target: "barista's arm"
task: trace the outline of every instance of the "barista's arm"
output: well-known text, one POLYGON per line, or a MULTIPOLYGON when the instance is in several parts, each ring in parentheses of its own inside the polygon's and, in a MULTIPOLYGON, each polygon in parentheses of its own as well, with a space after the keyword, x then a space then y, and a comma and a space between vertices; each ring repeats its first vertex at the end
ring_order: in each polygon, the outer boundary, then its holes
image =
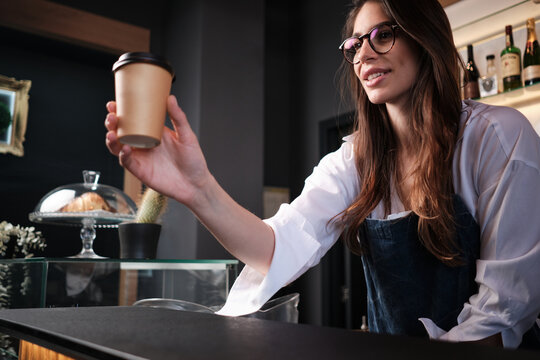
POLYGON ((272 228, 265 223, 259 218, 235 202, 223 189, 211 175, 206 185, 200 189, 200 193, 188 206, 202 223, 228 251, 241 261, 249 265, 261 273, 266 274, 270 266, 274 250, 275 237, 272 228))
POLYGON ((107 104, 108 113, 105 123, 108 130, 106 137, 106 144, 112 154, 118 156, 121 164, 146 185, 167 196, 173 198, 188 207, 230 253, 241 261, 264 274, 268 271, 274 251, 274 231, 260 219, 236 203, 220 186, 207 168, 206 162, 196 136, 193 132, 185 115, 178 105, 175 96, 169 96, 167 107, 174 129, 164 128, 161 145, 151 149, 136 149, 119 143, 116 132, 118 121, 116 114, 116 105, 113 101, 107 104))

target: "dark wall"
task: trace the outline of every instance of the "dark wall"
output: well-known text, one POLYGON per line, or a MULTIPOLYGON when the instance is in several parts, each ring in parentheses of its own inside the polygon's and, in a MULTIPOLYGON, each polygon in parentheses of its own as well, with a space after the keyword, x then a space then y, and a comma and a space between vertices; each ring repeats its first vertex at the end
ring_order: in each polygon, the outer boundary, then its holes
POLYGON ((318 138, 318 129, 319 123, 349 111, 348 107, 342 103, 338 87, 338 70, 343 59, 338 49, 341 39, 341 31, 350 0, 323 1, 314 6, 312 2, 302 1, 270 0, 266 2, 265 43, 265 140, 264 177, 265 185, 290 187, 292 198, 296 197, 302 189, 304 181, 320 158, 318 138))
MULTIPOLYGON (((203 13, 203 27, 201 33, 201 65, 203 70, 201 74, 201 99, 200 142, 210 170, 223 188, 240 204, 258 216, 262 216, 263 156, 263 124, 264 120, 263 103, 264 86, 263 82, 264 66, 264 0, 210 0, 204 2, 203 13)), ((199 226, 197 258, 226 258, 230 256, 203 226, 199 226)))
MULTIPOLYGON (((319 136, 319 123, 335 117, 339 114, 348 110, 342 108, 338 87, 338 70, 343 58, 337 49, 341 41, 341 32, 349 0, 329 1, 323 1, 314 6, 312 1, 300 1, 294 37, 302 40, 301 51, 295 51, 296 57, 293 63, 293 72, 294 76, 291 82, 294 87, 292 99, 293 109, 294 128, 291 134, 293 140, 291 150, 291 192, 293 196, 301 191, 305 179, 312 171, 320 159, 319 136)), ((303 276, 300 281, 305 297, 309 299, 306 309, 308 321, 315 324, 322 324, 323 304, 323 298, 322 287, 325 270, 322 265, 317 265, 303 276)))
MULTIPOLYGON (((299 1, 272 0, 267 2, 265 88, 265 185, 290 187, 292 200, 299 195, 303 187, 305 178, 310 174, 320 158, 319 131, 319 123, 334 118, 339 114, 349 111, 341 102, 338 90, 337 72, 343 58, 337 49, 341 41, 341 32, 349 0, 331 1, 319 1, 316 6, 308 0, 299 1)), ((287 291, 301 291, 300 316, 301 321, 314 324, 323 324, 323 302, 322 285, 324 276, 322 266, 318 265, 299 278, 287 291)))
MULTIPOLYGON (((26 79, 31 80, 28 120, 23 158, 8 154, 0 155, 0 166, 2 173, 0 180, 0 219, 30 227, 28 215, 47 192, 61 185, 82 182, 82 170, 99 170, 102 174, 101 182, 122 187, 123 171, 103 145, 105 130, 103 125, 106 101, 113 98, 113 79, 108 68, 113 56, 65 45, 6 29, 0 27, 0 40, 3 46, 0 62, 0 74, 21 80, 26 79)), ((46 253, 52 256, 70 254, 80 248, 79 232, 66 229, 67 236, 59 236, 63 233, 59 228, 36 226, 44 231, 48 245, 46 253)))
POLYGON ((294 47, 296 37, 294 33, 295 25, 293 21, 296 17, 298 2, 285 0, 266 1, 265 39, 264 98, 265 103, 264 112, 264 182, 265 186, 290 187, 291 155, 291 150, 294 145, 291 141, 291 132, 294 127, 294 119, 292 115, 292 98, 293 86, 291 82, 292 76, 292 62, 295 58, 294 47))
MULTIPOLYGON (((196 134, 200 135, 201 109, 202 98, 201 87, 201 76, 202 70, 201 55, 202 51, 201 32, 203 25, 203 2, 194 0, 171 1, 167 12, 163 19, 163 45, 165 57, 174 65, 177 80, 173 84, 171 92, 178 98, 179 104, 185 113, 192 128, 196 134)), ((183 258, 190 259, 197 258, 197 241, 198 221, 186 207, 176 201, 169 201, 166 213, 163 216, 163 224, 158 253, 158 258, 183 258)))
MULTIPOLYGON (((29 223, 28 216, 44 195, 58 186, 82 182, 82 169, 97 170, 101 172, 101 183, 123 188, 123 170, 113 156, 109 154, 104 144, 105 129, 103 123, 106 115, 105 102, 114 99, 114 84, 111 67, 117 56, 5 28, 0 26, 0 40, 2 44, 2 55, 0 59, 0 74, 20 80, 26 79, 31 80, 28 120, 23 158, 7 154, 0 154, 0 167, 3 171, 0 180, 0 219, 25 226, 34 225, 43 232, 47 240, 46 256, 68 256, 77 253, 81 247, 79 228, 29 223)), ((123 21, 142 26, 156 28, 152 33, 157 49, 161 45, 158 19, 161 15, 161 1, 153 1, 153 8, 148 2, 66 1, 68 5, 112 17, 119 17, 123 21), (134 11, 126 12, 125 7, 128 3, 134 11)), ((116 230, 98 228, 95 249, 101 255, 116 257, 118 252, 118 244, 116 230)))

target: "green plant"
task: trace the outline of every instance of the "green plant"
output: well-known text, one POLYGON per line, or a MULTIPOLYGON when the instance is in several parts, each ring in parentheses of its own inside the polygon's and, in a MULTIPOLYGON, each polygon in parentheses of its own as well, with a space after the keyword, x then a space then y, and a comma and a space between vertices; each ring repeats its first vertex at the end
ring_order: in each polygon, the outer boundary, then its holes
POLYGON ((135 222, 140 223, 156 223, 159 217, 161 216, 165 209, 167 204, 167 199, 165 196, 150 188, 147 188, 144 193, 136 216, 135 222))

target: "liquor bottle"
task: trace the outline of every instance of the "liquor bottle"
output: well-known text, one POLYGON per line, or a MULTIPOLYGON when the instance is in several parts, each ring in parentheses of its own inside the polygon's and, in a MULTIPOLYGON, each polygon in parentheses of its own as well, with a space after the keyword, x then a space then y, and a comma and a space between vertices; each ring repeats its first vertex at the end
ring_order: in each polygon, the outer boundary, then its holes
POLYGON ((491 54, 490 54, 486 56, 486 76, 490 77, 491 76, 496 76, 496 71, 495 59, 495 55, 491 54))
POLYGON ((484 97, 497 94, 498 92, 498 79, 496 67, 495 62, 495 55, 491 54, 486 56, 486 71, 485 76, 481 77, 480 82, 480 93, 481 97, 484 97))
POLYGON ((527 38, 526 47, 523 58, 523 76, 525 85, 531 85, 540 82, 540 47, 537 38, 535 28, 535 22, 534 18, 528 18, 527 21, 527 38))
POLYGON ((463 77, 464 87, 464 99, 472 99, 479 98, 480 96, 478 80, 479 78, 479 73, 476 65, 474 61, 473 46, 469 44, 467 47, 468 59, 464 73, 464 79, 463 77))
POLYGON ((506 91, 521 87, 521 53, 519 48, 515 47, 513 42, 512 25, 507 25, 505 29, 506 35, 506 46, 501 52, 502 77, 503 79, 503 90, 506 91))

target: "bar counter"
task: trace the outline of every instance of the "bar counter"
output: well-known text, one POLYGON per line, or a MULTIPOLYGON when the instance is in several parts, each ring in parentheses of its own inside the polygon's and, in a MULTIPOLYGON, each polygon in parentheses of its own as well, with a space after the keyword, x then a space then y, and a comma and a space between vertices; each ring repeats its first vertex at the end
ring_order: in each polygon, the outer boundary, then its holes
POLYGON ((507 350, 472 344, 455 344, 431 341, 421 338, 381 335, 301 324, 295 324, 249 318, 233 318, 201 313, 133 306, 107 307, 12 309, 0 311, 0 332, 8 334, 77 359, 298 359, 396 359, 488 359, 492 360, 505 359, 520 360, 539 359, 539 353, 517 350, 507 350))

